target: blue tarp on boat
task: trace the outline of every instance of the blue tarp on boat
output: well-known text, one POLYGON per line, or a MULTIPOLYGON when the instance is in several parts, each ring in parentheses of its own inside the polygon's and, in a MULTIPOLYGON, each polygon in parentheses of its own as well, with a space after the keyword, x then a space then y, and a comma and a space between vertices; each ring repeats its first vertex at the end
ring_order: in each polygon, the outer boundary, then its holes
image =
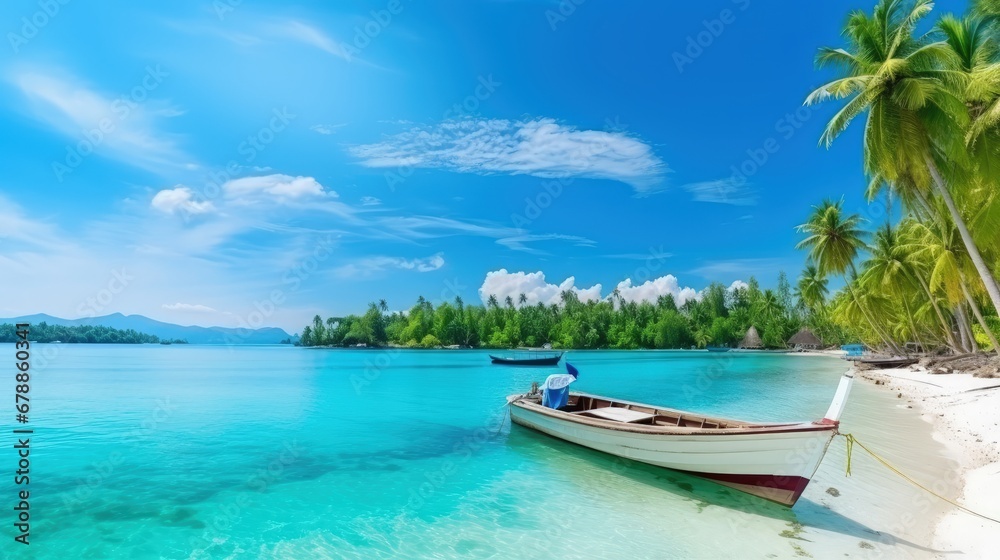
POLYGON ((566 406, 569 395, 569 386, 572 382, 576 381, 579 373, 575 367, 568 363, 566 365, 568 373, 550 375, 546 380, 542 388, 543 390, 542 405, 548 407, 556 409, 566 406))

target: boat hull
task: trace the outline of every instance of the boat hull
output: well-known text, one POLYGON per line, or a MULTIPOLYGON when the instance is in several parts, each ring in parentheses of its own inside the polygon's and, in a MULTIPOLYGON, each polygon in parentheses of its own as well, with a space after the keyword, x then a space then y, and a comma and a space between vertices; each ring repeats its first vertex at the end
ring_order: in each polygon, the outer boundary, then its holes
POLYGON ((511 418, 514 423, 588 448, 647 464, 692 474, 747 493, 788 506, 794 505, 812 478, 836 432, 836 424, 824 425, 812 423, 794 424, 754 432, 727 430, 717 430, 713 433, 702 430, 687 434, 623 429, 622 424, 589 420, 583 424, 567 413, 556 411, 549 412, 538 405, 516 401, 511 403, 511 418))
POLYGON ((519 359, 498 357, 490 355, 490 357, 493 364, 510 365, 540 366, 557 365, 561 359, 561 355, 552 357, 519 359))

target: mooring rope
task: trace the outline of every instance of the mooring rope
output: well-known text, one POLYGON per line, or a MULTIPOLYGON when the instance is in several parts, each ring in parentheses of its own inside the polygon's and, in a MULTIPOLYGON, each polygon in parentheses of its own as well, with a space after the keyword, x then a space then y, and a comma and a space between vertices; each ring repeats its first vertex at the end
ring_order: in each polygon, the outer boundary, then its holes
POLYGON ((890 470, 915 486, 969 514, 973 515, 992 522, 1000 524, 1000 520, 985 515, 972 510, 942 495, 937 493, 921 484, 895 467, 885 459, 874 452, 862 443, 852 434, 843 434, 838 432, 837 435, 844 437, 846 441, 847 462, 846 471, 847 476, 851 476, 851 458, 854 444, 856 444, 866 452, 890 470))

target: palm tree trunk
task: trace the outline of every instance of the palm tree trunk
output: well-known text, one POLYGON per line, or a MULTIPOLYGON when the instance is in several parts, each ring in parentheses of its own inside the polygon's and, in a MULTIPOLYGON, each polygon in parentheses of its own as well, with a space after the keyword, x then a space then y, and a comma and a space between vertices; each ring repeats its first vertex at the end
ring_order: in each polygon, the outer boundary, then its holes
POLYGON ((966 299, 972 309, 975 316, 980 325, 993 346, 994 351, 1000 356, 1000 344, 990 328, 989 327, 980 311, 977 304, 972 297, 966 285, 964 274, 961 274, 961 286, 966 299))
POLYGON ((929 300, 943 328, 949 346, 954 350, 958 350, 958 345, 955 339, 950 323, 945 318, 936 300, 933 296, 925 280, 918 274, 914 274, 929 300))
POLYGON ((904 296, 902 300, 904 308, 914 339, 921 348, 925 348, 921 340, 914 320, 913 315, 910 310, 910 307, 904 296))
POLYGON ((925 158, 934 183, 939 193, 947 206, 953 221, 961 236, 967 251, 982 280, 988 294, 999 316, 1000 314, 1000 288, 983 258, 962 217, 935 163, 930 155, 926 155, 925 158))
MULTIPOLYGON (((869 324, 879 337, 888 345, 890 349, 897 353, 904 353, 884 331, 880 327, 875 321, 858 297, 852 285, 850 277, 847 283, 847 289, 869 324)), ((851 275, 853 279, 858 279, 857 271, 852 261, 850 265, 851 275)))
POLYGON ((959 327, 964 349, 966 352, 973 353, 977 352, 977 347, 968 322, 968 316, 963 305, 959 303, 956 307, 956 316, 958 319, 959 327))

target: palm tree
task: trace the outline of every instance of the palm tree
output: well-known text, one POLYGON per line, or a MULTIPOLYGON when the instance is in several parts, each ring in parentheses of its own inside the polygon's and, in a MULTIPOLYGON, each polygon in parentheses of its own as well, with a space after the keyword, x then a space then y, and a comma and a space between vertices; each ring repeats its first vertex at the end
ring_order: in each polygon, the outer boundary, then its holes
POLYGON ((815 207, 807 222, 796 229, 807 234, 807 238, 797 245, 796 249, 809 249, 809 259, 815 263, 820 274, 829 275, 848 276, 847 288, 857 306, 871 327, 887 345, 897 352, 901 350, 879 326, 863 304, 851 284, 858 276, 854 261, 860 251, 866 248, 864 240, 866 233, 860 227, 862 218, 856 214, 844 216, 842 208, 843 201, 835 202, 828 200, 815 207))
POLYGON ((526 294, 522 292, 519 296, 518 301, 519 307, 524 306, 527 302, 527 298, 526 294))
POLYGON ((380 299, 378 303, 378 309, 383 313, 387 312, 388 311, 388 307, 387 302, 385 299, 380 299))
POLYGON ((822 48, 817 58, 818 66, 838 66, 845 75, 817 89, 807 97, 805 104, 810 105, 832 98, 851 98, 828 124, 820 141, 828 146, 862 113, 869 113, 864 136, 864 161, 867 174, 880 176, 895 188, 915 188, 922 192, 932 189, 942 198, 994 306, 1000 314, 1000 289, 965 222, 939 167, 939 162, 965 163, 967 159, 964 128, 969 119, 968 110, 955 85, 965 82, 965 75, 950 68, 955 53, 946 42, 932 42, 913 36, 914 28, 933 8, 932 0, 880 0, 871 15, 857 10, 850 15, 845 31, 852 53, 844 49, 822 48))
POLYGON ((498 300, 495 294, 490 294, 487 301, 487 306, 490 308, 495 308, 499 307, 498 300))
POLYGON ((814 310, 821 306, 825 301, 828 294, 828 281, 825 275, 821 274, 813 263, 809 263, 798 280, 796 288, 799 300, 810 310, 814 310))

